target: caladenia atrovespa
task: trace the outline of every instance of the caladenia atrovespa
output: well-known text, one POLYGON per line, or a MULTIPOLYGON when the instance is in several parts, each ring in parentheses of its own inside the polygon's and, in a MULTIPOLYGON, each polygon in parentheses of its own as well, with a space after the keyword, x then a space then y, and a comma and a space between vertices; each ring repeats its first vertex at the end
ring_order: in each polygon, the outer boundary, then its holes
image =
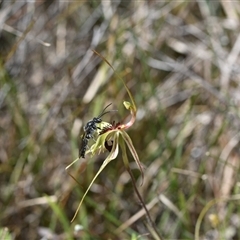
MULTIPOLYGON (((131 127, 134 123, 136 119, 137 109, 135 102, 131 93, 127 86, 121 77, 117 74, 112 66, 104 57, 94 50, 92 51, 103 59, 112 69, 120 80, 121 80, 127 92, 131 102, 125 101, 123 103, 124 107, 129 111, 131 116, 130 120, 126 123, 114 122, 110 123, 102 121, 103 120, 99 118, 105 114, 104 110, 110 105, 108 105, 98 117, 90 121, 90 127, 94 126, 93 130, 97 132, 97 138, 95 143, 85 153, 84 149, 84 156, 90 153, 90 154, 94 155, 102 151, 107 151, 108 149, 109 153, 99 169, 93 178, 83 196, 71 221, 72 223, 77 215, 83 202, 83 201, 94 182, 99 175, 104 169, 112 160, 116 159, 119 153, 119 149, 121 149, 121 156, 123 160, 124 165, 129 174, 131 178, 135 193, 140 201, 142 206, 145 210, 148 222, 147 225, 149 231, 154 238, 155 239, 161 240, 162 238, 158 232, 152 220, 149 212, 137 188, 135 180, 129 164, 127 153, 127 148, 128 148, 140 171, 142 176, 142 184, 144 176, 142 166, 139 159, 137 152, 133 145, 132 141, 126 130, 131 127)), ((90 137, 92 137, 93 131, 91 131, 87 128, 85 128, 85 134, 86 132, 90 133, 90 137)), ((66 169, 66 170, 76 162, 80 158, 76 158, 66 169)), ((70 174, 71 177, 77 181, 74 177, 70 174)))
POLYGON ((107 165, 107 164, 113 160, 118 156, 119 152, 119 148, 121 148, 122 156, 125 167, 129 168, 129 162, 126 151, 126 145, 129 150, 137 164, 141 172, 143 179, 143 172, 142 168, 137 152, 134 147, 131 139, 125 130, 131 126, 134 122, 136 116, 129 102, 124 102, 124 106, 131 111, 131 115, 132 117, 130 121, 126 124, 114 123, 111 124, 106 122, 102 122, 99 126, 104 126, 100 132, 98 137, 96 141, 86 153, 86 154, 90 153, 94 155, 98 153, 107 149, 110 150, 108 155, 104 161, 100 168, 94 177, 82 198, 76 211, 72 221, 74 220, 79 210, 84 199, 92 185, 98 176, 104 169, 107 165), (111 145, 107 145, 110 141, 111 145))
MULTIPOLYGON (((125 88, 131 101, 132 102, 124 101, 123 104, 128 111, 130 111, 131 116, 130 120, 126 123, 114 122, 110 123, 102 121, 98 123, 97 127, 97 131, 98 135, 96 141, 90 148, 90 149, 85 152, 86 155, 90 153, 93 156, 99 152, 108 150, 109 153, 98 171, 95 175, 84 194, 71 221, 71 223, 75 219, 84 199, 88 192, 91 187, 98 176, 104 169, 107 165, 109 163, 117 157, 119 153, 119 148, 121 148, 122 158, 123 158, 123 162, 126 168, 129 169, 129 162, 126 151, 126 146, 127 146, 134 160, 135 160, 142 175, 142 182, 143 180, 143 171, 137 152, 134 147, 132 141, 130 137, 127 133, 126 130, 133 125, 136 119, 137 108, 133 98, 128 88, 122 78, 118 76, 118 78, 122 81, 125 88)), ((92 51, 102 58, 113 70, 115 72, 111 64, 104 58, 94 50, 92 51)), ((66 168, 66 170, 76 162, 80 158, 78 158, 66 168)))

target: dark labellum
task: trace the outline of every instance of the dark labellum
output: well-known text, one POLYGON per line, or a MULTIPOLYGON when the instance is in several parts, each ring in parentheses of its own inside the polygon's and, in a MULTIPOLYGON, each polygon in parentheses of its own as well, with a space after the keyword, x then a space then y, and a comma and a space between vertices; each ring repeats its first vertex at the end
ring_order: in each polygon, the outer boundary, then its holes
POLYGON ((109 140, 111 141, 105 141, 105 143, 104 144, 106 149, 110 152, 111 152, 113 145, 113 140, 109 140))

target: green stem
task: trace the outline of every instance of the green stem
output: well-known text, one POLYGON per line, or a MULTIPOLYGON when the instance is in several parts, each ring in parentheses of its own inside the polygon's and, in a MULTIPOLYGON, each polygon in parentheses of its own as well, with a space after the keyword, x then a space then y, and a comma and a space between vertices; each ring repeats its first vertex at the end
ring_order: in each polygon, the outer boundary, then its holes
POLYGON ((131 170, 129 166, 129 163, 126 151, 126 147, 123 138, 121 137, 123 136, 119 137, 119 143, 121 147, 123 159, 124 164, 131 178, 134 189, 137 196, 140 201, 140 202, 146 213, 147 220, 153 231, 154 232, 150 231, 155 239, 158 240, 164 240, 158 232, 155 225, 150 216, 150 214, 137 188, 135 179, 131 170))
POLYGON ((155 239, 159 240, 163 240, 163 236, 162 238, 161 236, 158 232, 155 225, 150 216, 150 214, 140 194, 137 188, 135 179, 130 168, 128 167, 127 166, 127 170, 132 180, 132 183, 135 191, 140 201, 142 206, 144 209, 146 213, 147 220, 154 231, 155 234, 154 235, 155 239))

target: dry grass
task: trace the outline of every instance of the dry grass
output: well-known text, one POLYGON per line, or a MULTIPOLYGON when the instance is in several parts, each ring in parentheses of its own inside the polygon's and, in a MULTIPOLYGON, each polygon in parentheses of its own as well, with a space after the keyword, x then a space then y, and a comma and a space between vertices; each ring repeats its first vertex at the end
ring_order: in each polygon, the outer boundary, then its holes
MULTIPOLYGON (((239 137, 240 121, 239 117, 240 93, 240 34, 239 29, 240 3, 236 1, 111 1, 53 1, 0 1, 0 23, 1 28, 0 43, 0 180, 0 239, 63 239, 152 239, 146 224, 145 214, 134 193, 130 179, 124 167, 120 156, 107 167, 97 180, 88 195, 75 222, 69 223, 79 201, 104 158, 104 154, 91 159, 89 155, 85 161, 81 161, 70 169, 82 186, 77 185, 65 171, 65 167, 76 158, 83 124, 98 114, 110 102, 119 112, 104 116, 104 120, 123 120, 127 114, 122 104, 128 98, 125 90, 107 64, 101 61, 90 49, 95 49, 106 57, 126 82, 134 96, 138 107, 138 120, 129 133, 145 169, 145 182, 138 188, 150 210, 151 216, 164 239, 240 239, 240 228, 239 137)), ((137 170, 132 170, 140 184, 141 176, 137 170)))

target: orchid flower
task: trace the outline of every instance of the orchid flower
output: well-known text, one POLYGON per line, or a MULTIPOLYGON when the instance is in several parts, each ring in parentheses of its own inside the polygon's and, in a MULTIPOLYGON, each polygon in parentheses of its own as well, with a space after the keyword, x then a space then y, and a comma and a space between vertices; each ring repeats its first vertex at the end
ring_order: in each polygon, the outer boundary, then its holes
MULTIPOLYGON (((126 168, 129 169, 129 163, 126 150, 126 144, 133 158, 136 162, 141 173, 143 182, 143 170, 137 153, 134 147, 131 139, 127 133, 126 130, 133 125, 136 119, 137 108, 134 100, 129 89, 121 77, 117 75, 122 82, 130 98, 131 102, 124 101, 123 104, 128 111, 129 109, 131 116, 129 122, 125 123, 115 122, 111 123, 103 122, 99 123, 98 128, 98 137, 95 142, 86 153, 86 154, 90 153, 94 155, 100 151, 109 150, 109 154, 108 155, 102 164, 100 168, 92 180, 89 186, 83 196, 79 204, 71 222, 75 219, 85 197, 96 179, 99 175, 104 169, 107 165, 107 164, 113 160, 117 157, 119 152, 119 148, 121 148, 123 161, 126 168), (111 143, 111 145, 108 144, 111 143)), ((103 59, 113 70, 115 72, 114 68, 112 66, 104 57, 94 50, 92 51, 103 59)), ((66 170, 78 160, 77 158, 74 162, 69 165, 66 170)))
POLYGON ((134 111, 134 107, 128 101, 123 102, 126 109, 130 110, 131 116, 130 121, 125 124, 117 123, 113 122, 112 124, 106 122, 102 122, 98 125, 103 128, 99 131, 99 135, 96 141, 86 153, 86 154, 91 153, 94 155, 101 151, 109 150, 109 153, 98 171, 94 177, 86 191, 83 196, 79 204, 72 221, 74 220, 80 208, 85 197, 96 179, 99 175, 104 169, 108 163, 115 159, 118 155, 119 151, 119 147, 121 148, 122 152, 123 161, 126 167, 129 167, 129 163, 126 151, 126 144, 132 156, 136 162, 141 172, 143 179, 143 170, 137 153, 134 147, 131 139, 125 130, 129 128, 135 122, 136 116, 136 111, 134 111), (110 141, 113 145, 107 145, 110 141))

